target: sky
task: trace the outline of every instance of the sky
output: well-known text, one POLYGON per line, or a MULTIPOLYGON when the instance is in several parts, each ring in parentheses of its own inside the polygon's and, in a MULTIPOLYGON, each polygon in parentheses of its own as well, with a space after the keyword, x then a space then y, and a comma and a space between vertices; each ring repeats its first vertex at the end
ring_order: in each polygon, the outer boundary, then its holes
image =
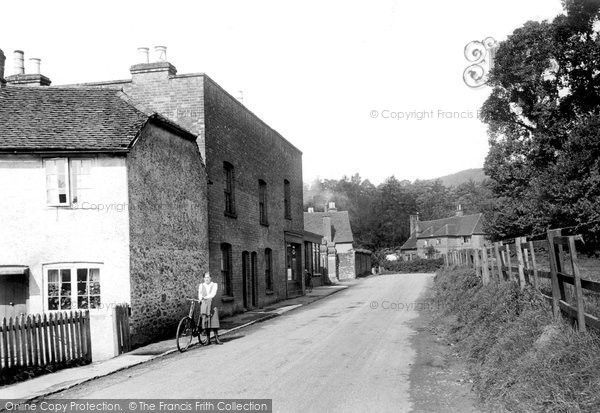
POLYGON ((305 183, 320 179, 337 179, 357 173, 377 185, 392 174, 399 179, 430 179, 470 168, 482 167, 488 148, 487 127, 477 118, 478 110, 490 92, 488 87, 473 89, 464 84, 462 74, 469 63, 463 54, 466 43, 491 36, 500 42, 528 20, 551 19, 562 12, 560 0, 507 0, 501 1, 463 0, 268 1, 264 0, 209 1, 199 0, 89 1, 31 0, 27 2, 3 2, 0 12, 0 47, 7 57, 6 75, 13 74, 12 54, 14 50, 24 50, 27 71, 30 57, 42 58, 41 72, 52 80, 53 85, 130 78, 129 67, 137 61, 137 47, 167 46, 167 57, 180 73, 204 72, 236 97, 242 93, 245 105, 303 152, 303 176, 305 183))

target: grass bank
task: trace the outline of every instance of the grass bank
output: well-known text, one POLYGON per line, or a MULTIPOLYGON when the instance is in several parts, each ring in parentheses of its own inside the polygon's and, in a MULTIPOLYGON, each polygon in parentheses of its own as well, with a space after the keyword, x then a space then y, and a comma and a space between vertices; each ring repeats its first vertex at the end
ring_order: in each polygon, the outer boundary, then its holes
POLYGON ((483 286, 472 269, 458 268, 438 271, 435 280, 435 300, 442 313, 439 321, 450 341, 456 344, 459 354, 466 359, 477 393, 486 404, 503 406, 507 411, 574 412, 596 412, 600 411, 600 343, 598 336, 593 333, 576 333, 568 322, 562 319, 554 320, 549 305, 530 287, 523 291, 514 283, 505 282, 483 286))

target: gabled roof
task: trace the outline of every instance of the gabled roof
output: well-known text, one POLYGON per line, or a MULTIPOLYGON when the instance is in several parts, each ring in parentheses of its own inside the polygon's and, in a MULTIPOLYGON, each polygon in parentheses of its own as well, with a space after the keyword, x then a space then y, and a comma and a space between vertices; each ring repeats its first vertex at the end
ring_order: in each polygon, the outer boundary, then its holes
POLYGON ((128 102, 120 91, 104 89, 61 88, 49 87, 9 87, 0 88, 0 152, 54 151, 74 151, 125 152, 129 150, 143 125, 151 118, 163 123, 163 118, 146 114, 128 102))
MULTIPOLYGON (((483 213, 478 213, 461 216, 455 216, 436 220, 426 221, 418 221, 420 233, 419 232, 418 239, 428 238, 449 237, 469 236, 479 234, 484 235, 483 228, 483 213)), ((401 250, 416 249, 417 238, 416 234, 411 234, 411 237, 402 245, 401 250)))
POLYGON ((333 242, 337 244, 340 243, 353 243, 353 235, 350 223, 349 216, 347 211, 331 211, 327 212, 304 212, 304 230, 312 232, 324 236, 323 225, 323 217, 331 217, 332 233, 333 242))
POLYGON ((400 250, 416 250, 417 248, 417 239, 415 234, 412 234, 406 242, 401 246, 400 250))

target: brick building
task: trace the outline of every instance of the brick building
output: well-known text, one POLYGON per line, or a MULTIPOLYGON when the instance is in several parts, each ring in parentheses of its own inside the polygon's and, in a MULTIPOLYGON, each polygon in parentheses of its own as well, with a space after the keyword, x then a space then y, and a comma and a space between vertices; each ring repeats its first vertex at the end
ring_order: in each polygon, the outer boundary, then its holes
MULTIPOLYGON (((161 116, 142 112, 121 91, 44 87, 20 87, 18 74, 7 78, 7 86, 0 80, 0 159, 0 187, 11 196, 0 197, 1 222, 0 251, 0 317, 75 309, 91 310, 94 359, 114 356, 112 311, 117 303, 131 304, 131 324, 134 344, 141 344, 169 333, 188 307, 183 291, 195 290, 199 281, 198 272, 208 268, 207 173, 193 134, 161 116)), ((0 55, 0 79, 3 79, 3 59, 0 55)))
MULTIPOLYGON (((302 152, 265 123, 204 73, 178 74, 174 66, 166 60, 166 48, 157 47, 158 61, 148 63, 148 49, 140 48, 142 62, 130 67, 131 79, 91 83, 84 86, 121 89, 138 104, 159 113, 198 135, 197 144, 206 162, 210 182, 208 191, 209 243, 210 270, 215 281, 220 283, 218 297, 222 302, 222 311, 227 314, 264 306, 287 297, 303 294, 303 273, 308 264, 305 245, 302 203, 302 152)), ((181 293, 192 296, 196 294, 194 289, 181 293)))
POLYGON ((313 208, 309 208, 308 212, 304 212, 304 220, 305 230, 314 233, 320 234, 323 238, 323 247, 327 257, 326 264, 328 277, 330 282, 334 283, 340 280, 352 279, 371 272, 371 251, 354 248, 354 240, 351 226, 348 211, 338 211, 334 202, 330 202, 324 212, 315 212, 313 208))

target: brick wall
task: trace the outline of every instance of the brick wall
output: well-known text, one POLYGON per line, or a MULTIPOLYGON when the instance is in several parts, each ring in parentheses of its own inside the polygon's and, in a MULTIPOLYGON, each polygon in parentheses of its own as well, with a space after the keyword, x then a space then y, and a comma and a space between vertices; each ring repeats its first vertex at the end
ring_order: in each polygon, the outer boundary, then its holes
POLYGON ((302 190, 302 157, 300 152, 277 133, 252 114, 210 79, 206 78, 204 91, 205 105, 205 140, 208 171, 212 183, 209 187, 209 216, 210 268, 216 279, 220 280, 221 243, 232 244, 233 272, 233 302, 223 302, 223 312, 228 313, 240 311, 243 304, 242 251, 258 252, 258 305, 263 306, 286 297, 287 281, 284 231, 303 232, 302 190), (236 218, 225 216, 223 161, 233 164, 235 173, 235 188, 236 218), (259 223, 258 179, 267 182, 267 205, 269 226, 264 226, 259 223), (266 294, 264 248, 271 248, 273 252, 273 274, 274 286, 272 294, 266 294), (289 180, 291 187, 291 220, 284 217, 284 179, 289 180))
MULTIPOLYGON (((275 131, 253 114, 205 74, 188 74, 173 76, 173 70, 161 72, 135 73, 130 81, 105 82, 85 85, 109 88, 121 88, 133 101, 147 110, 158 112, 194 133, 199 135, 197 143, 207 167, 209 179, 213 183, 208 186, 209 244, 210 270, 214 281, 220 284, 217 299, 221 298, 221 243, 232 244, 233 300, 222 302, 222 311, 225 315, 243 310, 242 251, 257 252, 257 276, 258 307, 286 298, 288 290, 302 287, 300 283, 296 286, 287 283, 284 231, 303 233, 302 153, 275 131), (235 195, 237 219, 224 216, 223 161, 231 162, 235 171, 235 195), (258 179, 267 182, 269 226, 260 225, 258 209, 258 179), (266 247, 272 249, 272 267, 274 286, 272 293, 266 293, 264 252, 266 247), (291 182, 291 219, 284 219, 284 178, 291 182)), ((301 249, 300 258, 305 253, 301 249)))
POLYGON ((146 125, 140 138, 127 158, 129 189, 130 223, 130 262, 132 321, 133 342, 140 345, 158 337, 173 336, 178 322, 190 307, 185 297, 195 297, 203 272, 208 269, 208 249, 207 186, 206 173, 196 144, 179 136, 175 133, 151 123, 146 125))

